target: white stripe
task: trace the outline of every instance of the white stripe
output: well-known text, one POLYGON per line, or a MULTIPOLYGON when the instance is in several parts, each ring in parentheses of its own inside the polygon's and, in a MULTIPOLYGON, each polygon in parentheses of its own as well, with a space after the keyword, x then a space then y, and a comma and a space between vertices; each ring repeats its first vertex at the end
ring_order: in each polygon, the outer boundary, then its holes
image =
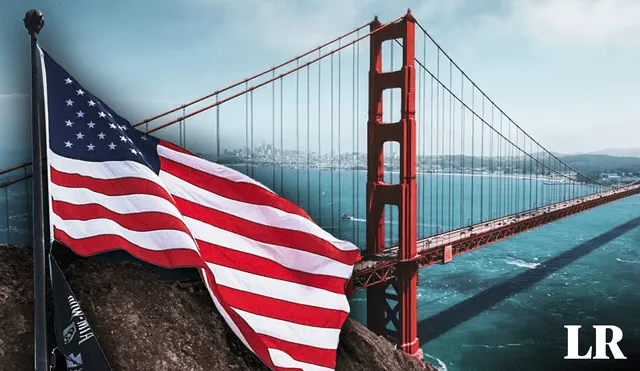
POLYGON ((242 252, 268 259, 281 265, 287 268, 314 274, 328 275, 340 278, 349 279, 353 271, 353 266, 336 261, 328 257, 304 251, 286 247, 257 241, 203 222, 199 220, 188 217, 183 217, 186 223, 193 235, 195 239, 199 240, 233 250, 242 252))
POLYGON ((334 371, 334 369, 316 365, 295 360, 288 354, 280 350, 276 349, 268 348, 268 350, 272 363, 277 367, 296 369, 300 369, 304 371, 334 371))
POLYGON ((337 248, 344 251, 357 250, 356 246, 346 241, 339 240, 321 228, 312 221, 298 215, 289 213, 270 206, 252 204, 226 198, 196 186, 181 179, 171 174, 160 170, 160 178, 166 185, 172 195, 179 197, 203 206, 215 209, 237 217, 263 225, 309 233, 330 243, 337 248))
POLYGON ((269 188, 253 179, 235 170, 198 157, 173 150, 173 149, 160 145, 157 146, 157 151, 160 156, 179 163, 197 170, 213 175, 225 178, 232 181, 236 182, 253 184, 273 193, 269 188))
POLYGON ((50 151, 48 160, 50 165, 60 172, 71 174, 77 174, 98 179, 117 179, 130 177, 144 179, 151 181, 161 186, 166 189, 156 174, 148 167, 137 162, 131 161, 115 161, 91 162, 67 158, 56 154, 50 151))
POLYGON ((53 199, 57 201, 62 201, 77 205, 98 204, 114 212, 121 214, 127 214, 145 212, 160 212, 174 216, 182 220, 182 216, 174 204, 164 198, 153 195, 145 194, 137 194, 112 196, 106 195, 84 188, 70 188, 57 185, 52 183, 50 187, 50 194, 53 199))
POLYGON ((116 235, 121 237, 136 245, 148 250, 157 251, 161 251, 181 248, 185 248, 193 250, 199 253, 194 241, 189 234, 181 231, 173 230, 133 231, 123 227, 114 221, 109 219, 92 219, 87 221, 77 220, 64 220, 55 214, 51 214, 51 220, 54 226, 68 234, 71 238, 78 239, 104 235, 116 235))
POLYGON ((336 350, 338 345, 340 329, 313 327, 264 316, 248 312, 232 307, 233 310, 240 315, 255 332, 286 341, 318 348, 336 350))
POLYGON ((218 311, 229 326, 232 330, 239 338, 244 345, 250 350, 255 353, 248 343, 244 336, 235 323, 231 318, 212 291, 208 281, 207 274, 205 269, 200 269, 201 275, 204 283, 218 311))
POLYGON ((329 309, 339 310, 348 313, 350 310, 349 304, 345 295, 335 293, 322 289, 250 273, 227 267, 222 266, 207 262, 207 265, 213 273, 218 284, 224 286, 234 289, 295 303, 329 309))

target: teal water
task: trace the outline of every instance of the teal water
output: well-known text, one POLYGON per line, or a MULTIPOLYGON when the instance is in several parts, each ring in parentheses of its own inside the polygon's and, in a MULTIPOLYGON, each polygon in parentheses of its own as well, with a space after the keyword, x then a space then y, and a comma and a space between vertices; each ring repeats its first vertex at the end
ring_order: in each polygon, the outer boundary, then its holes
MULTIPOLYGON (((628 366, 640 351, 640 196, 635 196, 573 216, 455 258, 450 264, 427 267, 420 271, 418 294, 419 334, 425 358, 442 370, 530 370, 613 369, 621 365, 628 366), (631 359, 626 363, 607 361, 565 361, 566 341, 565 324, 583 324, 581 354, 593 340, 593 332, 588 330, 592 324, 615 324, 625 333, 620 349, 631 359)), ((492 215, 504 215, 525 210, 531 207, 593 192, 593 187, 570 185, 545 185, 542 180, 454 175, 424 175, 418 175, 418 232, 422 236, 487 219, 492 215)), ((335 235, 364 247, 365 225, 365 172, 307 170, 252 168, 239 168, 307 210, 316 222, 335 235), (340 213, 349 214, 353 218, 341 219, 340 213)), ((8 219, 10 230, 8 236, 0 236, 0 242, 6 239, 28 241, 28 208, 23 198, 28 190, 22 185, 10 189, 8 195, 0 194, 0 230, 5 230, 8 219)), ((351 316, 364 323, 366 316, 364 292, 360 290, 351 299, 351 316)), ((397 213, 388 212, 386 226, 397 224, 397 213)), ((391 245, 397 237, 395 233, 386 241, 391 245)))

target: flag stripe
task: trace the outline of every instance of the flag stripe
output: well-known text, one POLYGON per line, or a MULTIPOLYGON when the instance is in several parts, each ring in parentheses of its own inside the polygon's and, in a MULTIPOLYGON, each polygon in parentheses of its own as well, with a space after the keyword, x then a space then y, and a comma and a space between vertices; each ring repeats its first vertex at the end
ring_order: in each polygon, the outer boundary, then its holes
POLYGON ((261 187, 256 186, 248 183, 239 182, 235 182, 216 175, 201 171, 176 162, 172 160, 161 157, 161 166, 162 170, 177 177, 195 186, 226 198, 247 203, 264 206, 268 206, 279 209, 285 212, 298 215, 303 218, 311 220, 307 213, 290 202, 261 187))
POLYGON ((271 336, 275 338, 299 344, 311 346, 326 349, 336 349, 338 344, 338 337, 340 329, 314 327, 303 325, 259 315, 237 309, 238 308, 231 308, 244 319, 255 332, 271 336))
POLYGON ((200 248, 201 255, 205 260, 213 262, 219 265, 249 273, 261 275, 267 272, 271 278, 290 282, 326 290, 338 294, 344 294, 345 279, 317 274, 309 273, 294 269, 290 269, 270 260, 246 253, 226 248, 199 240, 196 240, 200 248))
POLYGON ((348 302, 345 296, 328 291, 294 283, 271 278, 270 277, 253 274, 207 262, 207 265, 212 271, 218 284, 239 290, 254 293, 273 298, 284 300, 289 302, 314 306, 321 308, 340 310, 349 313, 349 307, 348 302))
POLYGON ((344 279, 348 279, 352 274, 352 268, 351 266, 319 254, 317 254, 302 250, 298 250, 282 246, 257 241, 243 235, 211 225, 199 220, 187 216, 184 218, 195 239, 207 243, 238 251, 268 259, 285 267, 304 272, 326 275, 344 279))
MULTIPOLYGON (((174 195, 175 204, 186 218, 196 219, 213 226, 258 241, 268 244, 281 246, 323 256, 341 263, 351 265, 355 263, 359 257, 359 251, 340 251, 328 242, 321 239, 311 234, 269 226, 248 221, 239 217, 197 204, 174 195)), ((203 239, 207 238, 199 236, 203 239)))
POLYGON ((257 186, 268 192, 274 194, 271 190, 262 184, 247 176, 235 170, 200 158, 181 148, 165 141, 160 141, 160 144, 157 149, 159 156, 166 159, 185 165, 195 170, 226 178, 231 181, 238 183, 245 183, 257 186))
POLYGON ((85 188, 95 192, 110 196, 128 195, 145 194, 160 197, 172 202, 172 198, 166 189, 154 182, 147 179, 130 177, 126 178, 98 179, 78 174, 70 174, 59 171, 52 167, 51 170, 51 182, 59 186, 67 188, 85 188))
POLYGON ((145 179, 155 183, 166 189, 156 174, 148 167, 133 161, 114 161, 94 162, 72 159, 60 156, 49 150, 47 157, 50 166, 61 172, 69 174, 77 174, 97 179, 112 179, 135 178, 145 179))
POLYGON ((340 328, 348 314, 342 311, 339 311, 294 303, 287 301, 272 298, 261 295, 233 289, 225 286, 219 286, 218 289, 222 298, 231 306, 252 313, 257 313, 274 318, 310 326, 329 328, 340 328))
POLYGON ((164 230, 172 230, 181 231, 188 235, 190 232, 186 225, 179 219, 169 214, 156 212, 150 212, 123 214, 116 213, 100 205, 96 204, 76 205, 61 201, 52 201, 52 209, 55 214, 61 218, 67 220, 73 220, 88 221, 94 219, 109 219, 114 221, 121 226, 129 230, 141 232, 157 230, 157 225, 162 225, 164 230))
POLYGON ((130 242, 122 236, 116 235, 100 235, 83 238, 74 238, 59 228, 54 227, 54 239, 59 242, 67 246, 73 246, 73 251, 82 256, 89 256, 100 253, 114 250, 121 249, 142 260, 161 266, 169 268, 186 267, 195 267, 204 265, 201 258, 197 252, 190 249, 181 248, 166 250, 152 250, 143 248, 130 242))
POLYGON ((268 206, 256 205, 234 200, 228 199, 193 185, 166 172, 160 171, 160 177, 169 189, 171 194, 173 195, 204 206, 222 211, 239 217, 246 220, 265 225, 273 226, 284 229, 298 231, 308 233, 316 236, 330 243, 337 248, 344 251, 357 250, 354 245, 345 241, 339 240, 309 220, 268 206))
POLYGON ((181 231, 157 229, 158 230, 140 232, 127 229, 112 220, 106 219, 94 219, 86 221, 78 220, 65 220, 53 213, 51 217, 54 226, 68 234, 71 237, 75 239, 104 235, 116 235, 124 238, 133 244, 149 250, 164 251, 186 248, 198 252, 195 242, 190 235, 181 231))
POLYGON ((49 188, 53 200, 66 202, 77 205, 94 204, 99 204, 112 211, 121 214, 125 214, 145 212, 159 212, 168 214, 180 219, 182 219, 181 214, 173 203, 163 198, 154 195, 142 194, 113 196, 109 196, 84 188, 66 188, 52 183, 49 188))

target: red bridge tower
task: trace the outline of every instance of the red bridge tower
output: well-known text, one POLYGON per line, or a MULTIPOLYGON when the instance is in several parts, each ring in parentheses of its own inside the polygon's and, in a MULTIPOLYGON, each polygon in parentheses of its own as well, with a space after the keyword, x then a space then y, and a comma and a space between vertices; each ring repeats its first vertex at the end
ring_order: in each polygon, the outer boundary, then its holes
MULTIPOLYGON (((367 254, 381 254, 385 248, 384 205, 394 205, 398 207, 399 223, 399 245, 396 278, 367 288, 367 325, 371 330, 396 342, 403 351, 409 354, 415 354, 420 350, 417 335, 417 261, 416 235, 417 221, 416 163, 415 80, 414 56, 415 38, 415 20, 409 11, 402 19, 381 29, 370 36, 370 53, 368 133, 367 212, 367 254), (386 184, 383 179, 384 165, 383 144, 388 141, 400 142, 400 184, 386 184), (395 39, 402 39, 403 66, 400 70, 382 73, 382 42, 395 39), (382 97, 384 89, 401 88, 401 118, 399 122, 387 123, 383 122, 383 106, 382 97), (390 285, 395 293, 386 292, 390 285), (394 329, 386 328, 389 324, 393 325, 394 329)), ((371 24, 371 31, 377 30, 381 25, 377 18, 371 24)))

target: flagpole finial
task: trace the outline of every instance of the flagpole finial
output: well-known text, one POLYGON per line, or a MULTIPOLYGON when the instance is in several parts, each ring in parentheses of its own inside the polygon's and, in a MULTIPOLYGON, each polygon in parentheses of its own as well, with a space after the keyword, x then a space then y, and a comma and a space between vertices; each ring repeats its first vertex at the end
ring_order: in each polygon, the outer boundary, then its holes
POLYGON ((23 21, 25 26, 30 35, 34 36, 39 33, 44 25, 44 17, 42 12, 36 9, 31 9, 26 13, 23 21))

